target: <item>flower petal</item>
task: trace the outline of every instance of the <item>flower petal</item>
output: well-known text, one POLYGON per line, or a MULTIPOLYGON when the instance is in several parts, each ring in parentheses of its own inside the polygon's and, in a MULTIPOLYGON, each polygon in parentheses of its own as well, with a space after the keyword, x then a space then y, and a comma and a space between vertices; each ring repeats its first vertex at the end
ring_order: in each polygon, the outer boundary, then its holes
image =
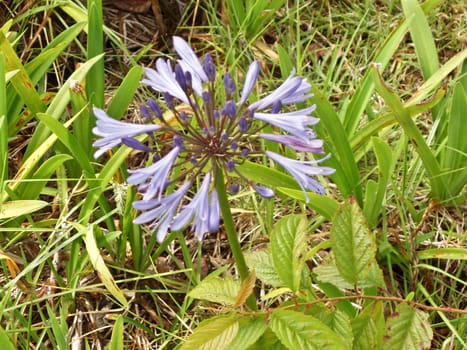
POLYGON ((293 176, 304 193, 307 202, 309 201, 309 197, 306 192, 307 189, 320 194, 324 194, 324 188, 314 179, 309 176, 312 175, 330 175, 334 173, 335 169, 328 167, 322 167, 313 165, 321 162, 329 158, 328 156, 316 161, 300 161, 291 159, 270 151, 265 151, 266 155, 271 159, 279 164, 288 172, 293 176))
POLYGON ((260 134, 259 136, 264 139, 271 141, 280 143, 293 149, 299 152, 309 152, 313 153, 320 154, 324 153, 323 144, 323 140, 314 138, 313 132, 308 140, 289 135, 267 134, 260 134))
POLYGON ((158 200, 146 200, 135 201, 133 204, 133 208, 144 211, 133 221, 136 224, 149 224, 150 229, 156 232, 157 241, 161 243, 166 236, 179 205, 184 197, 191 184, 187 181, 174 192, 158 200))
POLYGON ((101 156, 105 152, 122 143, 122 138, 132 138, 140 134, 153 132, 161 128, 161 126, 157 124, 136 124, 124 122, 112 118, 102 109, 94 107, 93 112, 97 119, 96 124, 92 131, 97 136, 101 137, 94 142, 92 146, 99 148, 94 154, 95 159, 101 156))
POLYGON ((260 65, 257 61, 253 61, 255 62, 251 63, 247 72, 240 99, 238 103, 243 104, 247 101, 250 94, 255 84, 259 74, 260 65))
POLYGON ((211 232, 215 227, 217 228, 219 220, 219 208, 217 195, 214 191, 209 196, 209 190, 211 179, 210 173, 207 173, 198 191, 193 198, 190 203, 184 206, 181 211, 175 219, 172 225, 172 230, 179 230, 183 228, 191 222, 192 222, 192 229, 200 240, 206 232, 211 232))
POLYGON ((265 109, 270 107, 279 100, 283 104, 281 105, 296 103, 303 101, 314 95, 312 94, 307 94, 310 89, 311 89, 311 85, 307 82, 305 78, 301 77, 295 77, 295 71, 292 71, 288 78, 276 89, 271 93, 265 97, 253 103, 249 106, 249 110, 253 111, 265 109))
POLYGON ((140 192, 143 188, 144 190, 143 200, 148 200, 153 199, 157 194, 161 199, 162 193, 166 186, 168 181, 167 178, 172 166, 180 151, 180 147, 174 147, 170 152, 158 161, 147 167, 135 170, 127 170, 132 175, 128 177, 127 182, 134 185, 142 184, 144 185, 139 187, 140 192))

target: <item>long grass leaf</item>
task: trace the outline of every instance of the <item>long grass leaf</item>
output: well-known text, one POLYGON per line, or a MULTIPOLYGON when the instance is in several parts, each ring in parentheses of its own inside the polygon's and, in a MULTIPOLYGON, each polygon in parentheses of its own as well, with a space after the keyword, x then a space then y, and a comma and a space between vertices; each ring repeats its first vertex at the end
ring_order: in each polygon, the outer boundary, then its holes
MULTIPOLYGON (((367 106, 374 91, 374 84, 368 69, 350 102, 344 119, 344 125, 347 135, 353 136, 358 124, 361 119, 362 114, 367 106)), ((374 58, 373 61, 381 65, 382 69, 384 69, 392 57, 407 31, 408 27, 407 23, 405 20, 395 28, 384 42, 374 58)))
POLYGON ((103 45, 103 25, 102 4, 102 0, 93 0, 88 3, 88 25, 87 54, 88 60, 97 56, 101 57, 89 71, 86 83, 86 91, 88 99, 92 104, 102 108, 104 105, 104 88, 105 84, 104 69, 104 62, 102 58, 102 53, 104 52, 103 45))
MULTIPOLYGON (((47 71, 56 59, 70 44, 79 34, 83 29, 86 23, 77 23, 61 33, 44 48, 38 56, 25 65, 25 71, 29 74, 32 84, 36 84, 41 79, 43 79, 47 71)), ((15 94, 14 97, 10 96, 9 105, 9 113, 10 117, 9 124, 9 135, 11 136, 16 135, 21 128, 35 116, 30 113, 20 113, 23 104, 21 95, 15 94)))
POLYGON ((431 77, 439 68, 439 62, 437 52, 432 34, 426 17, 422 9, 416 0, 402 0, 402 6, 406 19, 408 20, 411 37, 414 43, 417 56, 425 80, 431 77))
POLYGON ((328 101, 324 98, 319 90, 313 87, 314 96, 312 100, 317 106, 315 113, 320 120, 320 122, 315 128, 320 137, 325 139, 327 148, 326 151, 330 152, 333 156, 325 163, 337 170, 330 177, 338 186, 344 197, 355 196, 359 204, 363 206, 362 192, 359 173, 352 150, 350 146, 349 140, 341 122, 338 116, 328 101), (323 126, 326 131, 324 133, 323 126))
MULTIPOLYGON (((9 196, 8 192, 12 192, 16 191, 19 185, 24 180, 29 178, 31 173, 35 170, 37 165, 44 155, 48 152, 50 148, 57 140, 57 136, 54 134, 52 134, 40 145, 34 150, 31 155, 24 160, 13 179, 13 180, 8 183, 9 191, 3 191, 2 197, 2 201, 8 200, 9 196)), ((65 123, 64 127, 69 127, 74 120, 74 117, 65 123)))
MULTIPOLYGON (((0 52, 0 193, 2 193, 4 187, 5 181, 8 177, 8 125, 6 103, 6 80, 4 56, 2 52, 0 52)), ((2 208, 1 200, 0 203, 0 212, 2 208)))
POLYGON ((107 113, 114 118, 119 119, 123 116, 132 100, 137 89, 140 85, 140 81, 142 76, 143 70, 141 66, 136 66, 131 68, 118 88, 115 93, 107 109, 107 113))
MULTIPOLYGON (((102 56, 96 56, 83 64, 70 76, 60 89, 47 109, 46 114, 47 114, 58 120, 63 114, 70 101, 70 87, 78 81, 78 82, 82 81, 89 70, 94 64, 100 60, 102 56)), ((27 159, 45 141, 50 134, 50 130, 48 130, 46 126, 41 123, 39 123, 33 135, 25 152, 24 159, 27 159)))
POLYGON ((18 73, 11 78, 11 81, 17 93, 22 97, 32 114, 44 111, 45 107, 29 76, 12 46, 4 34, 0 30, 0 51, 4 53, 5 71, 9 71, 18 70, 18 73))
POLYGON ((394 113, 394 116, 414 145, 422 161, 429 176, 431 187, 431 195, 434 199, 443 200, 446 193, 446 185, 442 176, 440 167, 437 161, 426 142, 407 110, 394 92, 390 91, 382 79, 375 65, 370 66, 377 91, 383 98, 394 113))

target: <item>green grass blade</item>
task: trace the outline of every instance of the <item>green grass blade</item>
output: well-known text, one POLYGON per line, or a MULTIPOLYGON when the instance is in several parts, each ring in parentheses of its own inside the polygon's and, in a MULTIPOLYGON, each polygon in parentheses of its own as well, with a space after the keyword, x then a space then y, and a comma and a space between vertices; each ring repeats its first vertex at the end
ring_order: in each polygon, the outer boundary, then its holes
POLYGON ((44 201, 38 200, 13 200, 15 201, 10 201, 2 203, 2 208, 0 212, 0 220, 9 218, 13 218, 32 213, 41 209, 49 205, 49 203, 44 201))
MULTIPOLYGON (((6 103, 6 80, 4 56, 2 52, 0 52, 0 193, 4 192, 3 191, 5 180, 9 179, 8 178, 8 125, 6 103)), ((0 201, 0 212, 2 208, 2 203, 0 201)))
POLYGON ((104 106, 104 89, 105 85, 104 68, 104 62, 102 56, 103 51, 104 53, 103 29, 102 0, 93 0, 88 3, 88 28, 87 51, 87 56, 89 60, 97 56, 101 57, 90 70, 87 76, 86 87, 86 91, 88 99, 92 104, 101 108, 104 106))
MULTIPOLYGON (((47 114, 58 120, 62 116, 70 101, 70 89, 71 85, 76 83, 76 81, 82 81, 91 67, 103 57, 101 56, 96 56, 79 67, 67 80, 60 89, 47 109, 46 114, 47 114)), ((25 152, 24 158, 26 159, 41 146, 50 134, 50 130, 48 130, 46 126, 41 123, 39 123, 33 135, 25 152)))
POLYGON ((441 175, 440 167, 437 161, 426 142, 406 108, 405 108, 397 95, 388 89, 374 64, 370 67, 376 87, 376 89, 394 113, 394 117, 402 127, 407 135, 413 143, 418 153, 422 160, 429 177, 431 187, 431 195, 434 199, 443 200, 446 193, 446 186, 444 179, 441 175))
POLYGON ((362 191, 359 173, 352 150, 350 146, 349 140, 341 122, 338 116, 328 101, 324 99, 320 91, 313 87, 312 91, 315 96, 311 99, 317 106, 315 113, 318 118, 320 118, 320 123, 315 126, 318 135, 326 141, 326 152, 330 152, 332 156, 325 164, 336 169, 336 172, 330 177, 336 184, 344 197, 348 197, 354 195, 361 206, 363 205, 362 191))
POLYGON ((7 332, 4 330, 2 326, 0 326, 0 344, 2 344, 2 349, 5 350, 14 350, 18 348, 13 344, 8 336, 7 332))
POLYGON ((123 116, 132 100, 137 89, 140 85, 140 81, 144 70, 140 66, 136 66, 131 68, 127 74, 119 87, 116 91, 107 109, 107 113, 115 119, 119 119, 123 116))
MULTIPOLYGON (((463 64, 463 62, 467 62, 467 49, 464 49, 452 57, 424 82, 410 98, 406 103, 407 106, 414 106, 422 101, 428 97, 441 83, 445 81, 452 72, 463 64)), ((463 88, 465 89, 467 88, 467 86, 463 88)))
POLYGON ((465 128, 467 100, 467 94, 459 81, 455 86, 448 112, 449 117, 448 128, 447 142, 443 164, 443 169, 452 171, 454 172, 447 174, 449 189, 452 194, 456 194, 460 192, 464 186, 467 180, 467 139, 465 133, 466 128, 465 128))
MULTIPOLYGON (((27 158, 25 158, 13 180, 9 184, 9 191, 12 192, 16 191, 18 187, 23 181, 28 179, 30 175, 34 170, 41 159, 57 140, 57 136, 54 134, 52 134, 27 158)), ((2 195, 2 201, 7 200, 9 196, 8 191, 4 191, 2 195)), ((73 117, 70 121, 66 122, 64 126, 69 127, 74 119, 73 117)))
MULTIPOLYGON (((85 23, 77 23, 61 33, 44 48, 38 56, 25 65, 25 71, 29 74, 32 84, 36 84, 41 79, 43 79, 50 67, 57 58, 83 30, 85 23)), ((23 104, 21 95, 15 94, 14 96, 10 96, 9 107, 9 115, 11 116, 9 122, 9 135, 12 136, 17 134, 17 132, 35 115, 24 113, 20 113, 23 104)))
MULTIPOLYGON (((353 136, 358 124, 361 119, 362 114, 367 106, 374 91, 374 85, 369 71, 367 70, 362 80, 348 106, 344 120, 344 125, 347 135, 353 136)), ((406 33, 408 28, 407 22, 404 21, 395 28, 378 51, 373 61, 381 65, 383 70, 393 56, 396 50, 406 33)))
POLYGON ((50 115, 46 114, 38 114, 37 116, 40 121, 44 123, 45 126, 58 137, 59 140, 63 143, 75 160, 80 166, 83 171, 87 181, 91 180, 91 181, 95 178, 94 171, 93 167, 88 158, 84 150, 74 135, 71 134, 63 125, 50 115))
POLYGON ((11 77, 11 81, 17 93, 22 97, 32 114, 44 111, 45 107, 29 76, 16 53, 8 40, 0 30, 0 51, 3 52, 5 65, 5 71, 11 71, 18 70, 18 73, 11 77))
POLYGON ((92 225, 85 226, 77 223, 72 223, 75 228, 81 233, 91 262, 100 279, 107 289, 113 296, 124 308, 128 308, 128 302, 125 297, 122 291, 118 286, 115 281, 105 262, 97 245, 92 225))
POLYGON ((50 179, 51 175, 66 161, 73 159, 70 155, 66 154, 58 154, 47 159, 30 178, 25 181, 20 182, 16 190, 17 197, 20 199, 36 199, 39 195, 44 187, 50 179))
POLYGON ((373 137, 371 140, 378 163, 378 170, 379 177, 376 191, 371 191, 366 193, 366 198, 371 197, 371 201, 365 201, 364 211, 366 218, 371 226, 375 228, 381 210, 386 193, 386 188, 389 180, 394 168, 391 149, 384 141, 377 137, 373 137))
POLYGON ((425 15, 417 0, 402 0, 402 6, 406 19, 408 20, 411 37, 414 43, 417 56, 425 80, 431 77, 439 68, 439 64, 437 52, 432 34, 425 15))
POLYGON ((111 337, 109 350, 123 350, 124 348, 124 332, 125 328, 124 327, 123 316, 119 315, 115 321, 111 337))

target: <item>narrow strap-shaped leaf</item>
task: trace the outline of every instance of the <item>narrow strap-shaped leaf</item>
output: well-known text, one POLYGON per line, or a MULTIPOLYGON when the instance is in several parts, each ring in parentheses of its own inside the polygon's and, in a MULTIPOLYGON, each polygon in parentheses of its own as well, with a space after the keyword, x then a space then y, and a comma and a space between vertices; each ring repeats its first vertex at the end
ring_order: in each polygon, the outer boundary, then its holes
MULTIPOLYGON (((6 81, 4 55, 1 51, 0 53, 0 193, 2 193, 4 184, 8 177, 8 125, 6 103, 6 81)), ((2 204, 0 200, 0 211, 2 204)))
POLYGON ((383 98, 389 107, 393 112, 395 118, 402 127, 407 135, 413 143, 419 155, 422 160, 430 179, 432 197, 439 200, 443 199, 447 191, 446 185, 444 181, 444 177, 440 176, 441 172, 440 167, 437 161, 426 142, 406 108, 403 105, 398 96, 387 87, 384 82, 375 65, 371 65, 370 69, 378 92, 383 98))
POLYGON ((123 293, 117 285, 112 275, 106 265, 104 260, 101 255, 100 251, 96 243, 92 225, 84 226, 74 222, 72 224, 79 231, 83 234, 83 240, 84 240, 91 264, 92 264, 100 279, 107 289, 124 308, 128 307, 128 302, 125 297, 123 293))
POLYGON ((372 143, 375 154, 378 161, 379 176, 377 190, 376 192, 367 193, 367 199, 369 196, 373 197, 370 204, 365 203, 364 211, 367 219, 371 226, 374 227, 377 223, 378 216, 380 212, 386 192, 387 184, 394 168, 394 165, 391 148, 379 138, 373 136, 372 143))
POLYGON ((0 30, 0 51, 4 53, 5 70, 8 71, 18 70, 17 74, 10 79, 15 89, 25 102, 26 104, 33 114, 44 111, 45 107, 29 76, 26 71, 15 51, 8 40, 0 30))
POLYGON ((123 316, 119 315, 115 321, 112 332, 112 336, 111 337, 109 350, 124 350, 124 332, 125 328, 124 327, 123 316))
POLYGON ((103 23, 102 0, 92 0, 88 2, 88 23, 87 54, 88 60, 95 57, 100 57, 96 64, 92 66, 86 80, 86 91, 88 100, 94 105, 103 109, 104 103, 104 89, 105 85, 104 62, 102 56, 104 51, 103 32, 103 23))
POLYGON ((334 168, 337 171, 330 177, 338 186, 343 196, 347 197, 354 195, 360 205, 363 205, 362 191, 359 173, 352 150, 350 146, 349 140, 341 122, 338 116, 328 101, 323 97, 321 92, 315 88, 311 89, 315 95, 312 100, 317 105, 316 114, 320 119, 320 123, 314 126, 319 136, 327 141, 326 146, 326 151, 331 153, 332 157, 324 163, 334 168), (323 127, 325 128, 326 132, 324 132, 323 127))
MULTIPOLYGON (((38 56, 33 59, 24 66, 27 73, 29 74, 32 84, 37 84, 38 81, 43 78, 47 71, 58 56, 64 51, 83 29, 86 23, 77 23, 62 32, 55 38, 42 50, 38 56)), ((10 95, 10 99, 8 102, 10 119, 9 122, 9 135, 11 136, 16 135, 19 130, 35 116, 33 113, 21 113, 21 109, 23 108, 23 96, 19 94, 10 95)))
MULTIPOLYGON (((82 81, 88 71, 102 56, 96 56, 79 67, 67 80, 56 95, 47 109, 46 113, 57 120, 61 118, 70 100, 70 86, 78 81, 82 81)), ((27 159, 38 148, 41 146, 50 134, 50 130, 46 126, 39 122, 33 135, 25 152, 24 159, 27 159)))
POLYGON ((401 2, 405 17, 408 21, 410 34, 413 41, 422 72, 425 80, 432 76, 438 69, 439 64, 437 52, 432 34, 425 15, 417 0, 402 0, 401 2))

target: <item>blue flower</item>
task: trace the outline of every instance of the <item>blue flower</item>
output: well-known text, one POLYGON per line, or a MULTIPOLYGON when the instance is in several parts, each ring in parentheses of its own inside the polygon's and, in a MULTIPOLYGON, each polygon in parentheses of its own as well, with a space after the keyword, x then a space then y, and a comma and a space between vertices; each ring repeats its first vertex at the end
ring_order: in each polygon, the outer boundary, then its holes
POLYGON ((306 80, 305 78, 299 77, 295 77, 295 71, 293 71, 287 79, 276 89, 271 93, 265 97, 253 103, 249 107, 249 109, 254 111, 264 109, 272 106, 278 101, 280 101, 282 105, 292 104, 304 101, 309 98, 314 94, 308 93, 311 88, 310 84, 306 80))
POLYGON ((180 147, 174 147, 170 152, 161 159, 149 166, 148 167, 135 170, 128 170, 131 175, 127 180, 129 184, 137 185, 145 182, 143 198, 145 200, 156 197, 157 195, 159 200, 168 182, 168 175, 180 151, 180 147))
POLYGON ((133 202, 133 207, 138 210, 143 211, 134 221, 135 224, 148 224, 149 228, 157 233, 157 241, 162 242, 166 236, 178 208, 181 202, 191 185, 190 182, 186 182, 174 192, 166 196, 159 199, 139 200, 133 202))
MULTIPOLYGON (((293 136, 288 135, 268 134, 260 134, 259 136, 263 139, 280 143, 289 147, 299 152, 308 152, 318 154, 324 153, 323 144, 324 144, 323 140, 319 139, 314 139, 314 134, 307 139, 298 138, 293 136)), ((307 132, 310 134, 310 131, 307 132)))
POLYGON ((264 121, 270 124, 280 128, 285 131, 293 135, 305 140, 309 138, 307 131, 309 130, 308 126, 314 125, 318 123, 320 119, 309 116, 309 112, 310 113, 316 109, 313 105, 312 107, 296 111, 284 113, 262 113, 258 112, 254 113, 254 118, 260 120, 264 121))
POLYGON ((122 143, 122 139, 127 138, 131 138, 138 135, 146 133, 152 133, 162 127, 157 124, 137 124, 122 122, 110 117, 101 109, 97 108, 93 108, 94 115, 97 117, 96 126, 92 129, 93 133, 101 138, 98 139, 92 144, 99 149, 93 154, 96 159, 109 150, 122 143))
POLYGON ((239 103, 242 105, 243 104, 247 101, 256 82, 259 75, 259 69, 260 69, 258 61, 254 61, 249 67, 246 76, 239 103))
POLYGON ((175 219, 172 225, 172 229, 179 230, 192 222, 192 229, 197 237, 197 238, 201 240, 206 232, 213 232, 218 229, 220 218, 220 213, 217 193, 214 189, 209 194, 209 188, 211 180, 211 174, 207 173, 198 191, 189 204, 185 205, 175 219))
POLYGON ((312 176, 332 174, 334 170, 317 164, 325 159, 304 161, 292 159, 264 149, 270 143, 261 140, 276 142, 298 153, 304 153, 299 158, 306 159, 307 153, 324 154, 323 141, 317 138, 311 127, 320 120, 312 116, 316 106, 294 109, 292 105, 312 97, 310 84, 302 77, 296 76, 294 72, 275 90, 255 102, 252 97, 260 72, 260 65, 256 60, 248 67, 242 87, 239 92, 230 72, 216 70, 212 56, 208 53, 201 61, 185 40, 174 36, 173 43, 179 58, 173 67, 171 61, 160 58, 156 61, 155 69, 145 68, 142 84, 149 86, 158 94, 158 103, 152 98, 140 108, 145 120, 155 124, 138 125, 117 121, 107 116, 102 110, 94 109, 98 120, 94 133, 100 138, 93 143, 98 149, 96 156, 117 145, 122 144, 148 153, 148 165, 138 169, 129 170, 128 183, 136 186, 141 197, 132 206, 141 213, 135 218, 134 223, 147 225, 149 229, 155 232, 159 241, 165 238, 169 230, 181 230, 190 225, 196 237, 201 240, 206 233, 215 232, 220 225, 220 212, 218 195, 215 188, 215 177, 224 174, 226 183, 234 194, 239 190, 239 182, 246 184, 264 198, 274 198, 274 190, 244 176, 239 165, 248 160, 261 161, 265 154, 291 174, 303 191, 313 191, 323 194, 325 189, 312 176), (152 133, 151 143, 143 144, 134 137, 142 133, 152 133), (223 91, 219 89, 217 83, 223 84, 223 91), (272 126, 275 133, 269 132, 272 126))
POLYGON ((266 151, 266 155, 271 159, 279 164, 288 172, 292 175, 305 194, 307 202, 309 201, 309 197, 306 192, 306 190, 310 190, 319 194, 325 194, 324 189, 319 182, 311 177, 311 175, 330 175, 334 173, 335 169, 327 167, 315 166, 329 157, 325 157, 319 160, 305 161, 294 160, 280 155, 274 152, 266 151))

